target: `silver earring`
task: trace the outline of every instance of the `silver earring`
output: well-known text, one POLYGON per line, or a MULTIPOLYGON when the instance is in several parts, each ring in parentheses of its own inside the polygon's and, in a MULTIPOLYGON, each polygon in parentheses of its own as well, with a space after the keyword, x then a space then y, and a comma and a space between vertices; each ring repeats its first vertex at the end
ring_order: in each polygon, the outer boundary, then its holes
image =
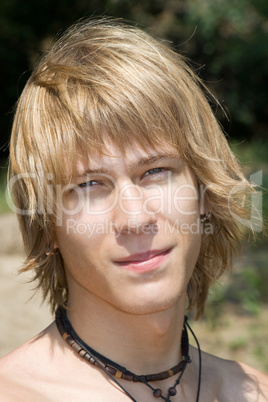
POLYGON ((203 223, 204 223, 210 220, 211 216, 211 212, 209 211, 208 213, 202 214, 200 216, 200 222, 203 223))
POLYGON ((47 249, 46 251, 46 255, 48 256, 50 255, 54 255, 58 252, 58 248, 51 249, 51 244, 50 244, 47 249))

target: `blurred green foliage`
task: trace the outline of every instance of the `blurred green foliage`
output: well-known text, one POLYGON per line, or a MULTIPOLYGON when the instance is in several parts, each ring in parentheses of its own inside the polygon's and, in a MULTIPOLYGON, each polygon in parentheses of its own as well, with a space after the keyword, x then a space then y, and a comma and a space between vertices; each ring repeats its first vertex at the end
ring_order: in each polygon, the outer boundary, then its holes
POLYGON ((268 255, 267 244, 267 239, 263 238, 256 243, 242 242, 242 252, 240 258, 235 258, 233 272, 231 278, 227 275, 221 281, 216 283, 211 286, 205 312, 204 318, 212 329, 220 325, 222 315, 226 312, 226 306, 232 306, 232 311, 239 315, 258 315, 261 310, 266 308, 268 301, 267 286, 268 280, 267 259, 268 255))
POLYGON ((244 171, 248 179, 250 180, 250 175, 257 172, 260 172, 262 177, 262 183, 259 183, 260 187, 257 189, 260 193, 262 204, 262 210, 259 212, 262 214, 263 224, 264 227, 267 227, 268 223, 268 141, 263 141, 259 139, 252 140, 247 142, 230 141, 230 145, 232 150, 241 163, 244 171))
POLYGON ((175 0, 78 0, 74 2, 70 0, 44 0, 40 2, 29 0, 22 2, 18 0, 1 0, 0 5, 0 72, 2 79, 0 106, 2 112, 0 116, 1 147, 1 155, 6 158, 12 117, 12 109, 31 71, 42 52, 50 47, 56 35, 80 18, 92 16, 111 16, 127 19, 146 29, 154 35, 169 40, 180 51, 193 60, 193 66, 229 112, 230 121, 228 122, 220 111, 218 116, 231 138, 265 140, 267 136, 268 96, 267 92, 268 58, 268 5, 267 0, 175 0))
MULTIPOLYGON (((226 311, 226 306, 231 305, 231 311, 239 315, 258 315, 261 310, 267 308, 268 298, 267 288, 268 278, 267 261, 268 257, 267 240, 267 233, 265 231, 256 234, 256 239, 249 242, 245 241, 242 244, 242 250, 241 258, 235 258, 233 272, 231 278, 228 276, 219 282, 212 285, 206 307, 204 319, 211 328, 215 328, 221 324, 222 317, 226 311)), ((243 165, 246 174, 250 179, 250 174, 257 171, 261 171, 263 179, 262 186, 259 190, 262 191, 262 211, 260 211, 263 221, 263 226, 267 228, 268 218, 268 196, 267 192, 268 184, 268 163, 267 159, 268 151, 268 143, 263 143, 260 141, 254 141, 250 143, 232 142, 231 147, 234 152, 243 165)), ((238 344, 230 345, 230 349, 240 347, 240 340, 237 340, 238 344)))

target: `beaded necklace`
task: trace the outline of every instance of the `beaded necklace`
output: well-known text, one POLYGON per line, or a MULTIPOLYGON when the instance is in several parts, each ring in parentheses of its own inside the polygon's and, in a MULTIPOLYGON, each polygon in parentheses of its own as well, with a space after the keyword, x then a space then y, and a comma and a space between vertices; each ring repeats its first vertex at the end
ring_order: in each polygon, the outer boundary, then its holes
POLYGON ((67 316, 66 309, 60 306, 56 310, 56 324, 61 335, 68 345, 81 357, 93 365, 98 366, 117 384, 132 401, 137 402, 127 390, 119 383, 117 379, 122 379, 135 382, 141 382, 152 390, 154 398, 160 398, 167 402, 171 402, 171 397, 177 394, 176 388, 179 384, 186 367, 191 361, 189 354, 189 344, 187 328, 188 327, 192 333, 198 345, 199 357, 199 381, 196 401, 198 402, 199 398, 201 375, 201 357, 200 348, 197 340, 187 321, 187 317, 185 317, 181 340, 181 347, 182 359, 179 364, 166 371, 155 374, 143 375, 138 375, 131 372, 122 366, 102 355, 86 344, 77 334, 73 328, 67 316), (167 397, 163 396, 161 388, 154 388, 149 382, 164 380, 177 374, 180 373, 173 387, 169 387, 167 397))

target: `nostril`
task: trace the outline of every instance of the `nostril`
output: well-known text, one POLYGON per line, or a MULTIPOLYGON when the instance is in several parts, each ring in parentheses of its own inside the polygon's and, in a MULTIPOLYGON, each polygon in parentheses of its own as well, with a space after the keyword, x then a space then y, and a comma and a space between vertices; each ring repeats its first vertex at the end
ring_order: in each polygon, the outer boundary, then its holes
POLYGON ((160 226, 157 222, 153 223, 147 222, 148 223, 144 223, 134 222, 132 221, 125 225, 122 225, 121 228, 117 228, 120 233, 125 234, 155 234, 159 231, 160 227, 160 226))

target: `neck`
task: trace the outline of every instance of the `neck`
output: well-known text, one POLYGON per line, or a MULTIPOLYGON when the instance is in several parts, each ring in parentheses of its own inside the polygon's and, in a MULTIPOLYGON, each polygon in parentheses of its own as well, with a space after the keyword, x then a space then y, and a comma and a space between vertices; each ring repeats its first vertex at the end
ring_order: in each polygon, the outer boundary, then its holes
POLYGON ((180 349, 185 307, 185 296, 170 307, 163 311, 146 314, 132 314, 116 309, 105 302, 92 298, 86 303, 69 303, 68 317, 74 329, 83 341, 91 347, 103 355, 131 371, 139 375, 144 374, 160 372, 176 365, 181 360, 181 353, 180 349))

